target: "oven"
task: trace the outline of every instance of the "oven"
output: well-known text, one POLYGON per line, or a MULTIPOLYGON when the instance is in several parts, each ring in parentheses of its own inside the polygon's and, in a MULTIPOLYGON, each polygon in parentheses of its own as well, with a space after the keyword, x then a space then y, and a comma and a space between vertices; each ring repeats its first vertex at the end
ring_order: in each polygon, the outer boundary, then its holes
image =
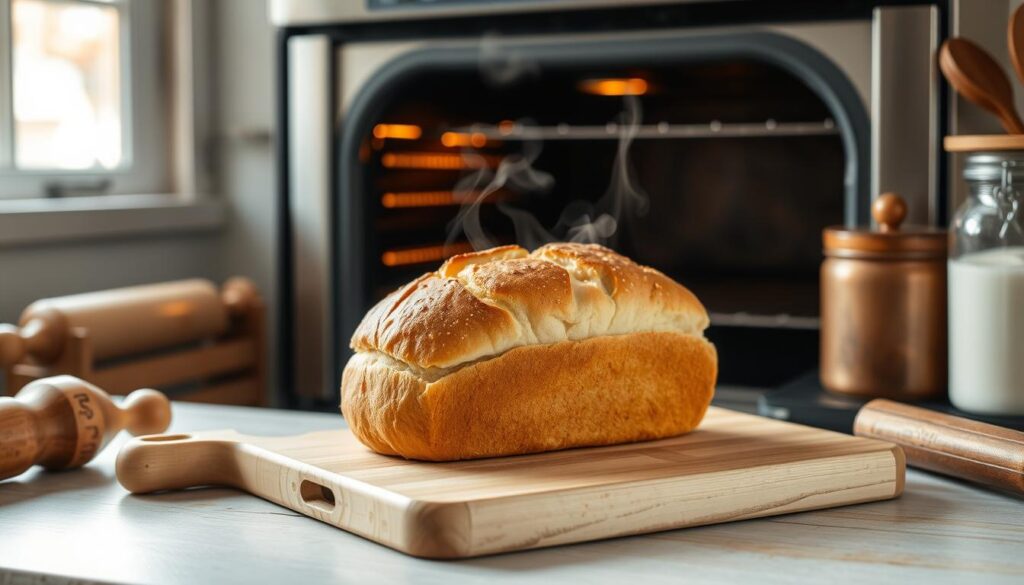
POLYGON ((515 242, 531 248, 554 239, 602 242, 685 283, 705 304, 712 318, 708 335, 720 353, 720 383, 764 388, 779 384, 816 367, 818 352, 818 280, 823 226, 866 223, 873 194, 899 191, 910 203, 911 222, 932 224, 944 222, 946 161, 940 155, 939 138, 949 125, 949 106, 932 57, 955 13, 946 2, 614 2, 599 0, 531 1, 271 0, 271 18, 279 27, 279 141, 281 383, 294 405, 335 404, 349 337, 365 311, 384 295, 458 252, 515 242))

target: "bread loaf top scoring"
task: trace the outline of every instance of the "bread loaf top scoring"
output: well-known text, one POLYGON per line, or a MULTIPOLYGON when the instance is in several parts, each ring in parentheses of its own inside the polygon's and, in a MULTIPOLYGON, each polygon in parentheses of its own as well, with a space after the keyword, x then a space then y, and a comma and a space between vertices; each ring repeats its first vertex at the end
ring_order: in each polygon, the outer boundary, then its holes
POLYGON ((367 313, 350 342, 356 352, 378 352, 400 362, 395 364, 434 379, 469 362, 496 357, 516 347, 649 331, 670 331, 701 337, 709 319, 703 306, 689 290, 663 274, 598 245, 559 243, 546 245, 530 253, 518 246, 504 246, 452 257, 435 272, 428 273, 387 296, 367 313))

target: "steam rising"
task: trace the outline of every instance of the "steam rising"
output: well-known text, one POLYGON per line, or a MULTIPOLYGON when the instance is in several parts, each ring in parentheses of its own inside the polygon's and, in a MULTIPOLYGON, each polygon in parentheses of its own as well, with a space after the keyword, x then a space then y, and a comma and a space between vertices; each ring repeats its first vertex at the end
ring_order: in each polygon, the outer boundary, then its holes
POLYGON ((595 204, 581 199, 570 203, 563 212, 559 224, 566 227, 565 239, 572 242, 612 244, 618 231, 620 220, 627 215, 645 216, 649 207, 649 197, 635 181, 635 174, 629 156, 629 150, 639 130, 642 116, 640 103, 636 96, 624 96, 624 109, 616 126, 619 132, 616 157, 613 164, 609 187, 605 193, 595 204))
MULTIPOLYGON (((554 184, 554 179, 550 174, 535 168, 533 164, 541 151, 541 143, 525 142, 522 154, 515 154, 505 157, 495 170, 490 169, 479 155, 464 152, 463 156, 471 166, 478 166, 477 170, 460 180, 454 189, 464 202, 457 215, 450 224, 446 245, 451 245, 463 232, 475 250, 487 249, 498 244, 484 229, 480 220, 480 207, 488 197, 497 191, 507 187, 522 193, 546 193, 554 184)), ((520 226, 516 223, 517 241, 523 242, 519 237, 520 226)), ((515 219, 503 206, 499 206, 506 214, 515 219)), ((512 211, 527 215, 525 211, 513 210, 512 211)))
MULTIPOLYGON (((505 203, 496 203, 497 209, 511 220, 515 228, 516 242, 526 248, 533 249, 549 242, 560 241, 614 245, 621 221, 626 216, 644 216, 648 211, 649 197, 636 182, 628 151, 639 130, 642 118, 641 105, 636 96, 625 96, 623 110, 614 126, 618 133, 617 153, 613 164, 608 190, 595 202, 579 199, 567 203, 554 227, 546 228, 529 212, 505 203)), ((454 190, 465 202, 448 228, 447 244, 453 244, 463 233, 476 251, 498 245, 497 241, 484 230, 480 218, 480 206, 495 192, 502 189, 514 190, 526 196, 541 196, 550 192, 556 184, 553 176, 533 166, 542 151, 542 143, 535 141, 523 141, 522 154, 512 154, 503 159, 495 170, 488 167, 479 155, 467 151, 463 156, 476 170, 459 181, 454 190)), ((481 43, 480 71, 489 83, 501 85, 514 82, 524 75, 540 72, 536 64, 511 51, 503 50, 493 37, 485 37, 481 43)), ((520 125, 530 125, 530 120, 519 120, 520 125)))
POLYGON ((540 69, 538 64, 521 53, 516 47, 501 43, 500 36, 494 33, 484 34, 480 42, 479 69, 482 77, 486 83, 492 86, 501 87, 520 81, 525 77, 539 75, 540 69))

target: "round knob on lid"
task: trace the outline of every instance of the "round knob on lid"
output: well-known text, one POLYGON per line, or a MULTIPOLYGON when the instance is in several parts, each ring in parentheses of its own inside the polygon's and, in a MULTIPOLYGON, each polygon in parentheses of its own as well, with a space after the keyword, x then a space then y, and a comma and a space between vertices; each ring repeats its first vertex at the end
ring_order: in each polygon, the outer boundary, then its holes
POLYGON ((881 232, 888 232, 897 231, 907 214, 907 206, 904 200, 896 193, 889 192, 881 195, 876 199, 872 206, 872 216, 877 223, 881 232))
POLYGON ((907 203, 896 193, 883 193, 873 202, 871 211, 878 228, 835 226, 825 228, 822 235, 825 256, 837 257, 892 260, 899 259, 914 259, 943 260, 946 256, 948 235, 945 230, 923 226, 907 226, 900 230, 901 225, 908 213, 907 203))

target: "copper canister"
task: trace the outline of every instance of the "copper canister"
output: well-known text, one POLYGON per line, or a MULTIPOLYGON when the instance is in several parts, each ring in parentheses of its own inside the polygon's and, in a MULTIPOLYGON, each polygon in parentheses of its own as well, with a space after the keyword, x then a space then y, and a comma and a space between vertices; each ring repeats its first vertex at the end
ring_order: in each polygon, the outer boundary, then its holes
POLYGON ((832 227, 823 230, 824 259, 821 271, 821 381, 825 388, 835 392, 866 397, 882 397, 900 400, 917 400, 940 397, 945 394, 947 378, 947 289, 946 272, 947 238, 945 231, 931 228, 899 228, 907 210, 904 200, 889 192, 876 199, 871 211, 879 229, 832 227))

